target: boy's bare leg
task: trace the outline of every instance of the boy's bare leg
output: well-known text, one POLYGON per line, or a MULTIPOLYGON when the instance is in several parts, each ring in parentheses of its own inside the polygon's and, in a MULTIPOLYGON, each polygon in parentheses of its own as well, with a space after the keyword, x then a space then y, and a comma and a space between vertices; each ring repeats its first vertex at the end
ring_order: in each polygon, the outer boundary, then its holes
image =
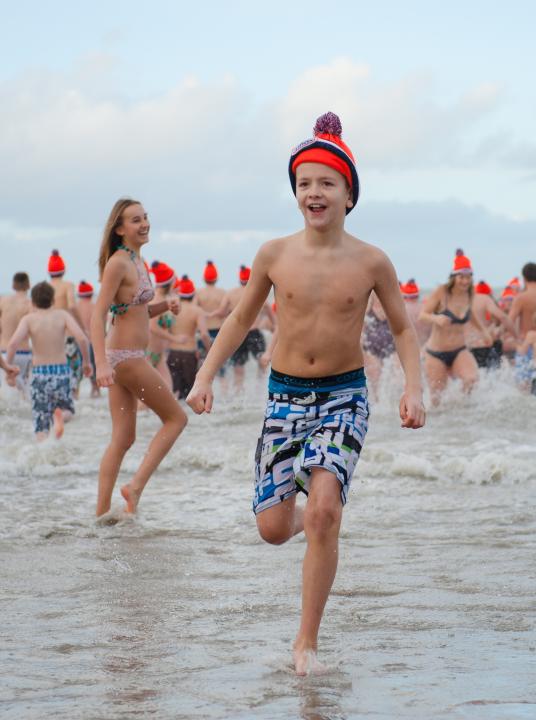
POLYGON ((64 411, 60 408, 55 408, 53 415, 53 421, 55 437, 60 440, 64 432, 64 411))
POLYGON ((307 541, 307 547, 303 564, 302 593, 302 614, 300 627, 294 645, 294 662, 297 675, 303 675, 323 669, 316 657, 318 631, 326 603, 335 577, 338 560, 338 542, 342 511, 340 492, 341 486, 335 475, 320 468, 314 468, 312 474, 309 495, 304 515, 304 528, 307 541))
POLYGON ((124 384, 128 390, 158 415, 163 424, 153 438, 139 468, 134 475, 130 483, 122 486, 121 492, 127 504, 127 512, 135 513, 139 499, 150 477, 168 452, 187 423, 187 418, 184 412, 175 399, 170 389, 162 380, 162 376, 150 365, 144 359, 128 361, 119 365, 116 370, 116 381, 124 384))
POLYGON ((116 383, 109 387, 109 405, 112 418, 112 438, 102 458, 100 466, 96 515, 99 516, 109 511, 114 487, 125 454, 135 441, 136 427, 136 415, 137 399, 129 390, 116 383))
POLYGON ((256 516, 257 527, 262 539, 271 544, 279 545, 285 542, 295 535, 304 530, 303 517, 304 515, 303 508, 296 506, 296 494, 292 496, 274 506, 263 511, 256 516))

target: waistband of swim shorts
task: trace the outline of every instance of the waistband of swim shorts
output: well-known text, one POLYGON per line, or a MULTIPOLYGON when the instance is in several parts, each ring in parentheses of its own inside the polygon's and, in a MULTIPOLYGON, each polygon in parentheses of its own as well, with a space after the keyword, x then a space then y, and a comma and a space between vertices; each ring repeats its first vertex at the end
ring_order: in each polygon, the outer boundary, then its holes
POLYGON ((50 364, 48 365, 37 365, 32 368, 32 374, 49 375, 65 375, 70 374, 70 366, 67 364, 50 364))
MULTIPOLYGON (((32 350, 16 350, 15 352, 15 356, 20 355, 18 356, 24 355, 22 356, 32 355, 32 350)), ((0 350, 0 351, 3 355, 7 355, 7 350, 0 350)))
POLYGON ((308 394, 312 392, 319 393, 326 393, 349 388, 362 388, 366 387, 366 379, 364 368, 362 367, 355 370, 335 375, 322 377, 310 378, 298 377, 284 374, 277 371, 272 368, 269 379, 268 389, 270 393, 299 395, 300 394, 308 394))

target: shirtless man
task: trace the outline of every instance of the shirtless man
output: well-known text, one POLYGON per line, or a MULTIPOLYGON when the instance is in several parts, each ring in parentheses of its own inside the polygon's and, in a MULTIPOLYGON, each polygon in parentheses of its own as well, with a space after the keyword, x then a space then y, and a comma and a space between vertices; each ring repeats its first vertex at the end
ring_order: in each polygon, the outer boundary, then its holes
MULTIPOLYGON (((196 298, 197 304, 206 312, 206 321, 209 335, 212 341, 216 337, 223 322, 224 317, 217 312, 225 298, 227 292, 222 288, 216 287, 218 276, 218 271, 213 261, 208 260, 203 274, 205 287, 200 289, 196 294, 196 298)), ((204 356, 204 346, 199 340, 198 346, 202 359, 204 356)), ((220 378, 224 378, 226 369, 224 365, 220 370, 218 374, 220 378)))
MULTIPOLYGON (((66 270, 66 265, 58 250, 53 250, 49 259, 48 266, 48 271, 50 278, 50 283, 55 290, 54 309, 62 309, 70 312, 80 327, 83 328, 83 323, 77 308, 75 298, 75 288, 73 283, 64 279, 64 275, 66 270)), ((65 349, 68 363, 71 369, 71 385, 73 394, 75 398, 78 396, 79 386, 82 376, 82 358, 80 350, 73 336, 70 335, 65 338, 65 349)))
MULTIPOLYGON (((242 387, 245 374, 245 367, 250 355, 256 360, 260 371, 264 371, 265 367, 264 357, 267 349, 264 337, 259 327, 264 321, 268 323, 268 328, 273 334, 276 326, 275 315, 269 302, 265 301, 243 341, 230 358, 230 362, 234 369, 235 386, 238 388, 242 387)), ((216 312, 220 318, 227 317, 239 304, 243 296, 251 274, 251 268, 241 264, 239 271, 239 285, 227 292, 219 308, 216 312)))
MULTIPOLYGON (((91 320, 95 306, 93 298, 94 293, 94 289, 92 285, 84 280, 79 283, 77 290, 77 301, 75 307, 81 322, 81 326, 89 339, 90 331, 91 320)), ((96 381, 96 369, 93 348, 90 342, 89 349, 90 359, 93 370, 90 380, 92 385, 91 394, 91 398, 100 397, 100 389, 96 381)))
POLYGON ((37 441, 47 438, 52 423, 57 439, 63 434, 64 412, 75 414, 71 395, 70 370, 66 362, 64 340, 66 333, 72 334, 80 345, 83 358, 83 372, 87 377, 91 372, 87 340, 82 330, 67 311, 53 309, 54 289, 48 282, 40 282, 32 288, 31 298, 34 311, 24 316, 21 320, 8 345, 7 352, 7 362, 11 363, 18 347, 29 339, 32 343, 33 361, 31 388, 32 413, 37 441))
MULTIPOLYGON (((13 294, 0 298, 0 351, 5 355, 8 344, 21 319, 31 311, 31 302, 28 296, 30 284, 28 275, 24 272, 17 272, 13 277, 13 294)), ((27 391, 28 381, 32 360, 32 353, 28 339, 21 343, 15 354, 13 362, 19 369, 15 386, 25 395, 27 391)))
POLYGON ((211 341, 206 324, 205 313, 198 305, 194 304, 195 290, 194 283, 184 274, 178 285, 179 296, 181 300, 181 310, 174 324, 168 329, 172 339, 170 343, 167 361, 173 383, 173 391, 179 399, 186 398, 194 383, 199 358, 197 347, 196 333, 199 332, 202 341, 207 351, 211 345, 211 341))
POLYGON ((472 312, 482 327, 488 331, 493 341, 491 345, 487 343, 481 332, 479 332, 474 324, 468 324, 465 337, 467 345, 480 368, 492 369, 500 366, 502 351, 502 341, 500 337, 500 326, 514 337, 518 337, 516 328, 506 313, 501 310, 493 299, 491 287, 483 281, 476 284, 472 305, 472 312))
POLYGON ((414 278, 410 278, 405 284, 401 284, 400 289, 405 303, 407 314, 415 329, 420 347, 423 347, 430 335, 431 327, 420 319, 420 315, 422 308, 422 303, 420 297, 420 289, 414 278))
POLYGON ((254 510, 260 535, 266 541, 278 546, 304 530, 307 544, 303 567, 301 624, 294 645, 294 664, 298 676, 320 669, 316 656, 319 626, 337 569, 339 529, 350 483, 365 438, 368 422, 368 404, 362 352, 359 342, 369 296, 374 289, 388 317, 407 383, 399 405, 402 427, 419 428, 424 424, 418 343, 404 306, 393 266, 382 251, 348 234, 344 228, 345 215, 354 207, 359 195, 359 182, 352 153, 341 138, 340 120, 331 112, 317 119, 313 138, 301 144, 292 152, 289 167, 290 181, 306 225, 302 231, 264 243, 256 255, 249 280, 238 303, 224 323, 198 375, 187 401, 196 413, 211 412, 213 401, 212 383, 219 367, 240 346, 274 286, 278 320, 278 335, 273 354, 268 403, 262 433, 257 445, 254 510), (298 489, 309 494, 305 510, 295 504, 298 489))
POLYGON ((523 266, 522 272, 524 283, 524 290, 515 297, 509 312, 509 319, 518 326, 520 339, 523 340, 529 331, 536 329, 534 322, 534 315, 536 312, 536 263, 529 262, 523 266))

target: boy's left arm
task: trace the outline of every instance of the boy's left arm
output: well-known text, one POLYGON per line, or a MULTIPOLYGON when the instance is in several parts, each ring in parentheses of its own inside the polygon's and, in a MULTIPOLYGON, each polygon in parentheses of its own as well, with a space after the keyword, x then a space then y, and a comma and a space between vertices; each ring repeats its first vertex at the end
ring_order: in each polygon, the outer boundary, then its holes
POLYGON ((376 279, 374 289, 385 311, 393 336, 397 352, 405 374, 405 386, 399 409, 403 427, 416 429, 422 427, 425 422, 425 411, 422 398, 420 351, 416 333, 407 314, 394 267, 387 257, 382 254, 378 261, 375 275, 376 279))

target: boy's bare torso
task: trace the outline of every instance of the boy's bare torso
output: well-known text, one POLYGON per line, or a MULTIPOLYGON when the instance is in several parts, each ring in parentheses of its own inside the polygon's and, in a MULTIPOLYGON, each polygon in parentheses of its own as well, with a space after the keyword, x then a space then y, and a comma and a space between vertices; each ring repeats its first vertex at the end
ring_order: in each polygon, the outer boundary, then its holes
MULTIPOLYGON (((0 350, 5 351, 9 342, 21 319, 31 311, 31 302, 25 293, 15 293, 12 295, 6 296, 0 299, 0 323, 1 327, 0 342, 0 350)), ((26 340, 19 345, 19 350, 29 350, 29 341, 26 340)))
POLYGON ((278 341, 272 357, 272 366, 278 371, 297 376, 322 377, 353 370, 363 366, 363 354, 359 343, 369 296, 374 286, 378 265, 383 252, 345 233, 338 247, 306 247, 304 231, 294 235, 272 241, 270 251, 272 258, 268 272, 269 278, 274 286, 278 320, 278 341))
MULTIPOLYGON (((198 291, 196 296, 199 307, 207 313, 211 313, 219 308, 226 293, 224 289, 208 285, 198 291)), ((208 329, 219 329, 223 322, 223 318, 219 316, 215 316, 211 317, 207 317, 206 320, 208 329)))
POLYGON ((66 360, 64 345, 67 323, 67 314, 65 310, 48 309, 46 310, 37 310, 29 314, 26 319, 33 350, 33 365, 64 364, 66 360))
POLYGON ((519 330, 522 340, 530 330, 536 329, 533 318, 536 311, 536 283, 531 283, 528 288, 518 295, 514 301, 512 309, 518 311, 519 315, 519 330))
POLYGON ((190 302, 183 301, 181 304, 181 309, 174 324, 170 329, 171 335, 175 338, 170 345, 171 350, 195 351, 197 349, 196 334, 198 323, 199 315, 204 312, 199 306, 194 305, 190 302))

